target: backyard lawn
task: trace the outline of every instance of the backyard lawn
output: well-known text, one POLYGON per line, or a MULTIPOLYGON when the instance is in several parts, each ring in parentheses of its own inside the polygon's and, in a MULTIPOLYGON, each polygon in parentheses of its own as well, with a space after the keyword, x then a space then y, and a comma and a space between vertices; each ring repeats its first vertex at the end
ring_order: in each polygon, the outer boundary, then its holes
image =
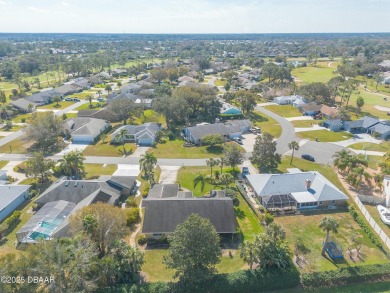
POLYGON ((295 117, 302 116, 302 113, 299 112, 297 108, 291 105, 268 105, 270 106, 265 106, 264 108, 277 114, 282 117, 287 117, 285 118, 291 117, 295 117))
POLYGON ((262 113, 256 111, 251 114, 250 120, 256 126, 261 128, 262 132, 267 132, 274 136, 276 138, 278 138, 281 134, 282 130, 280 125, 277 121, 270 117, 262 113))
MULTIPOLYGON (((159 158, 188 158, 186 159, 195 158, 193 159, 199 158, 203 158, 218 157, 223 155, 223 145, 214 146, 184 147, 184 141, 180 139, 174 140, 166 140, 165 142, 157 144, 156 147, 152 147, 149 151, 155 154, 159 158)), ((228 142, 225 144, 232 144, 235 142, 228 142)), ((244 149, 241 150, 244 152, 244 149)))
POLYGON ((388 259, 385 256, 371 241, 350 215, 347 211, 315 211, 311 212, 306 212, 300 215, 286 216, 276 217, 274 221, 282 225, 286 232, 286 239, 291 250, 294 251, 294 245, 299 238, 310 251, 305 257, 307 263, 300 270, 304 272, 323 271, 357 265, 368 264, 387 263, 388 259), (343 248, 344 259, 334 262, 328 256, 324 257, 321 256, 322 244, 326 234, 319 228, 320 220, 326 216, 331 216, 335 218, 339 224, 338 234, 331 234, 331 238, 343 248), (347 256, 347 248, 352 246, 351 235, 356 232, 361 246, 361 251, 363 255, 363 261, 359 261, 355 263, 347 256))
POLYGON ((354 136, 351 133, 347 132, 335 132, 327 130, 315 130, 313 131, 306 131, 297 133, 298 136, 302 138, 312 140, 312 141, 316 140, 316 138, 321 142, 336 142, 346 140, 354 136))
POLYGON ((390 150, 390 143, 388 142, 383 142, 379 144, 371 143, 358 143, 350 145, 349 148, 351 148, 357 150, 377 151, 382 152, 386 152, 390 150))
MULTIPOLYGON (((163 257, 169 254, 167 249, 152 249, 150 250, 145 250, 144 255, 145 262, 142 268, 142 272, 146 274, 147 280, 151 282, 164 281, 174 281, 173 277, 175 270, 166 268, 165 264, 163 264, 163 257)), ((220 263, 216 265, 216 268, 219 273, 228 273, 243 269, 247 267, 243 260, 239 256, 239 252, 232 250, 233 254, 233 257, 229 257, 228 255, 222 255, 220 263)))
MULTIPOLYGON (((113 157, 122 156, 123 154, 123 146, 121 145, 110 144, 110 139, 111 138, 107 137, 104 142, 101 140, 96 143, 92 144, 88 146, 83 150, 83 154, 86 156, 108 156, 113 157)), ((125 147, 127 154, 130 154, 134 152, 136 148, 135 144, 131 143, 127 143, 126 142, 125 147)))
POLYGON ((139 117, 135 118, 133 122, 130 124, 142 124, 146 123, 151 122, 161 123, 163 127, 166 127, 166 122, 164 117, 153 110, 149 109, 144 111, 144 115, 142 115, 139 117))
POLYGON ((378 211, 375 205, 364 204, 365 207, 371 216, 380 227, 386 234, 389 238, 390 236, 390 227, 384 223, 381 219, 378 211))
POLYGON ((303 83, 322 82, 326 83, 327 82, 332 78, 337 76, 338 75, 332 72, 336 69, 332 67, 328 67, 328 62, 318 62, 316 66, 312 65, 306 67, 302 67, 293 69, 291 74, 296 78, 298 83, 303 83))
POLYGON ((314 120, 299 120, 291 121, 292 125, 296 128, 308 128, 314 125, 317 125, 325 121, 326 120, 316 120, 312 119, 314 120))
POLYGON ((106 165, 100 164, 84 164, 86 175, 86 179, 93 179, 97 178, 101 175, 112 175, 117 169, 117 165, 115 164, 104 164, 106 165))

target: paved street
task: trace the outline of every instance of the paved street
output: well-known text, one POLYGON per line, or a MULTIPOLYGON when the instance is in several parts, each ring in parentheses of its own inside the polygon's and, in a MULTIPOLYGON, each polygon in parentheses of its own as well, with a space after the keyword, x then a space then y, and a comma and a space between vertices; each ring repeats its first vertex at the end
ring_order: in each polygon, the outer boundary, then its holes
MULTIPOLYGON (((289 150, 288 146, 288 142, 289 143, 294 140, 298 141, 299 139, 295 137, 295 132, 294 128, 290 122, 284 118, 262 107, 258 106, 255 109, 258 111, 263 113, 269 116, 274 119, 280 124, 282 128, 282 132, 280 137, 278 138, 277 143, 277 152, 281 154, 283 154, 289 150)), ((266 128, 262 130, 266 132, 266 128)))
POLYGON ((299 150, 295 152, 296 156, 299 157, 303 154, 308 154, 314 157, 316 162, 316 163, 325 164, 332 164, 334 159, 333 156, 336 152, 340 151, 345 148, 344 147, 334 144, 329 143, 319 142, 308 141, 308 142, 302 145, 299 150))

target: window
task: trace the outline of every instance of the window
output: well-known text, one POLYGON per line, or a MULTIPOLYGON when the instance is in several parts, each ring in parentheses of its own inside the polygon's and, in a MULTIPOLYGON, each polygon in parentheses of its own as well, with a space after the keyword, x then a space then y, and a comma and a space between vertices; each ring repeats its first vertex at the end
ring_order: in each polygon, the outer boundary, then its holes
POLYGON ((322 205, 324 203, 321 201, 320 200, 319 205, 322 205))
POLYGON ((334 200, 332 200, 332 204, 335 204, 337 202, 334 200))

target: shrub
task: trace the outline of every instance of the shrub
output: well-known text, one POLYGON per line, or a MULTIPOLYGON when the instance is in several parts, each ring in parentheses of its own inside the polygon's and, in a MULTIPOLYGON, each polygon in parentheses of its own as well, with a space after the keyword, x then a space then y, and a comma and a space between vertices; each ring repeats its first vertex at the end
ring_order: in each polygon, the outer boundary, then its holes
POLYGON ((372 230, 360 216, 353 206, 349 206, 348 209, 350 213, 350 214, 359 225, 366 234, 373 244, 375 244, 378 248, 382 249, 382 243, 378 238, 372 231, 372 230))
POLYGON ((130 196, 126 201, 127 208, 128 207, 136 208, 137 206, 137 204, 134 197, 132 196, 130 196))
POLYGON ((267 212, 267 213, 264 214, 264 220, 267 226, 273 222, 274 221, 274 217, 271 215, 273 214, 271 214, 267 212))
POLYGON ((144 198, 147 197, 148 194, 150 189, 150 185, 149 183, 145 183, 146 185, 146 186, 143 191, 142 194, 142 195, 144 198))
POLYGON ((227 189, 226 192, 226 196, 230 197, 231 199, 232 197, 233 203, 234 206, 238 206, 239 202, 237 196, 237 192, 235 190, 231 189, 227 189))
POLYGON ((14 211, 12 215, 6 219, 4 223, 8 226, 9 229, 12 229, 17 226, 20 221, 20 217, 21 213, 20 211, 14 211))
POLYGON ((379 264, 358 266, 343 268, 336 270, 321 272, 306 273, 301 275, 301 282, 304 287, 309 288, 329 287, 343 285, 351 283, 374 281, 384 278, 390 274, 390 262, 385 264, 379 264))
POLYGON ((143 245, 146 244, 146 236, 144 235, 140 235, 137 240, 137 242, 139 245, 143 245))
POLYGON ((140 209, 138 208, 129 208, 127 211, 127 225, 131 226, 138 222, 140 218, 139 211, 140 213, 140 209))

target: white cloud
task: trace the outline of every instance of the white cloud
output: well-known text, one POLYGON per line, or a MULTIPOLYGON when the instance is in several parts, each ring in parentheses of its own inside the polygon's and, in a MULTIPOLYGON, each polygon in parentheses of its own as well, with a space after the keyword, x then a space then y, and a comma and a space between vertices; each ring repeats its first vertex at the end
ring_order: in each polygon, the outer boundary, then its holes
POLYGON ((6 1, 0 0, 0 5, 8 5, 8 3, 6 1))
POLYGON ((62 4, 64 6, 69 6, 69 3, 65 1, 63 1, 62 4))
POLYGON ((32 6, 28 6, 30 7, 27 7, 27 9, 33 11, 33 12, 42 13, 47 13, 50 11, 43 9, 32 6))

